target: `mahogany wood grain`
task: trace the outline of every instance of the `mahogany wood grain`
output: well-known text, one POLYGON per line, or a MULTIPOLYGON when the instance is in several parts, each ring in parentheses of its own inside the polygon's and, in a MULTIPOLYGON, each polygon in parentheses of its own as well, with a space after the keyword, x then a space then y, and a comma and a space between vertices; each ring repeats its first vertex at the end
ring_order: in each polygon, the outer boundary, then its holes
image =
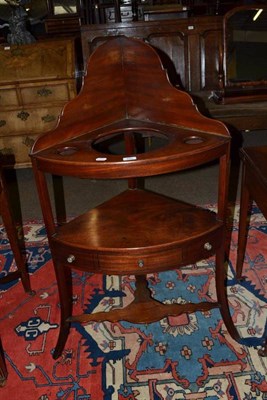
MULTIPOLYGON (((247 239, 249 219, 249 210, 253 200, 255 201, 267 220, 267 146, 260 146, 258 147, 242 148, 240 154, 241 155, 243 171, 242 172, 241 194, 240 207, 240 214, 239 229, 238 246, 236 272, 237 279, 241 279, 242 277, 243 268, 247 239)), ((267 338, 265 338, 265 343, 264 348, 260 350, 260 354, 267 357, 267 338)))
POLYGON ((66 105, 58 125, 54 130, 39 137, 32 148, 31 155, 37 186, 57 278, 61 307, 60 333, 53 357, 59 357, 65 345, 72 321, 86 322, 96 320, 118 321, 124 319, 134 322, 153 322, 156 314, 151 311, 157 308, 157 319, 187 313, 219 307, 230 334, 238 340, 239 336, 232 321, 225 292, 224 249, 224 238, 229 166, 230 135, 226 127, 220 122, 206 118, 199 113, 190 96, 171 85, 157 53, 153 48, 139 40, 121 37, 102 44, 90 57, 82 91, 75 99, 66 105), (146 282, 146 274, 177 268, 215 255, 218 299, 208 303, 177 305, 161 304, 152 298, 146 282), (46 178, 47 174, 99 179, 127 179, 129 184, 128 189, 85 213, 59 226, 55 222, 46 178), (94 273, 122 275, 136 274, 136 289, 134 302, 124 309, 103 313, 81 316, 72 315, 72 297, 71 272, 73 268, 94 273), (218 196, 218 211, 217 213, 136 187, 135 179, 189 169, 215 160, 219 163, 218 196), (114 155, 104 144, 120 137, 125 143, 125 151, 114 155), (160 139, 161 144, 152 151, 136 144, 141 136, 143 142, 160 139))

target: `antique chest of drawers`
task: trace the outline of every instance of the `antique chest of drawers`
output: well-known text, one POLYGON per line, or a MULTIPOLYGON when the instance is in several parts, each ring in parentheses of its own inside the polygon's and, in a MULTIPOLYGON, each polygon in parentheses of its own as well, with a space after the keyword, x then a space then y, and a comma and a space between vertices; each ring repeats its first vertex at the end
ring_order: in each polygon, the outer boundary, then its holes
POLYGON ((60 113, 65 103, 75 97, 76 93, 75 66, 75 42, 69 39, 39 41, 33 44, 20 46, 0 46, 0 155, 10 154, 14 155, 16 167, 24 167, 30 165, 29 153, 32 143, 39 134, 55 127, 60 113))

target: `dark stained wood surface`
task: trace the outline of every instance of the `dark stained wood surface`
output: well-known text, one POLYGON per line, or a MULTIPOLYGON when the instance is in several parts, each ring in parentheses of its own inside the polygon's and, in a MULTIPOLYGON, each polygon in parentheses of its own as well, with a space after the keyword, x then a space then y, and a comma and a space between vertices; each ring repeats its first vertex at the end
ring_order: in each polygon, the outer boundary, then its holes
MULTIPOLYGON (((237 279, 241 279, 242 275, 245 252, 247 243, 248 215, 252 201, 255 201, 267 220, 267 146, 260 146, 258 147, 243 148, 241 151, 241 156, 243 167, 241 191, 240 214, 238 246, 236 270, 237 279)), ((267 356, 267 339, 265 336, 265 347, 259 351, 260 355, 267 356)))
POLYGON ((216 220, 216 214, 172 199, 152 192, 134 189, 126 191, 97 207, 87 213, 76 218, 58 229, 51 242, 54 256, 59 262, 65 264, 69 254, 76 254, 71 266, 78 268, 90 262, 90 269, 97 273, 112 274, 139 274, 152 273, 156 270, 161 271, 196 262, 200 258, 209 258, 220 245, 223 232, 223 223, 216 220), (73 235, 73 232, 79 232, 79 235, 73 235), (207 243, 211 245, 207 248, 205 247, 207 243))
POLYGON ((226 127, 221 123, 203 116, 198 111, 189 95, 171 85, 156 51, 142 41, 121 37, 105 43, 94 52, 89 60, 87 73, 81 93, 65 107, 57 128, 39 138, 33 147, 31 154, 36 180, 56 273, 61 305, 61 325, 59 337, 53 357, 57 358, 61 354, 68 336, 71 321, 99 321, 106 319, 113 321, 124 319, 135 322, 151 322, 157 318, 219 307, 230 334, 235 338, 240 339, 231 319, 224 286, 224 238, 229 166, 230 135, 226 127), (152 299, 146 283, 146 274, 187 265, 212 255, 216 257, 216 282, 218 300, 208 304, 164 305, 152 299), (129 189, 86 213, 60 226, 55 223, 45 173, 101 179, 130 179, 129 189), (72 268, 104 274, 133 274, 137 276, 135 298, 129 308, 112 312, 108 317, 104 312, 88 316, 72 316, 72 297, 71 272, 72 268), (218 182, 218 212, 214 213, 137 187, 135 178, 175 172, 215 160, 219 162, 220 170, 218 182), (104 144, 120 136, 125 143, 125 149, 119 154, 112 154, 104 144), (140 138, 145 144, 148 139, 162 139, 163 143, 153 150, 139 147, 140 138), (157 306, 157 313, 151 312, 157 306))
POLYGON ((168 66, 172 69, 171 78, 176 79, 186 91, 193 91, 206 90, 219 88, 218 65, 218 61, 220 49, 222 42, 222 17, 218 16, 203 16, 199 17, 194 17, 161 21, 124 22, 112 24, 86 25, 81 27, 81 34, 84 64, 86 67, 89 57, 96 48, 108 40, 120 36, 132 37, 144 40, 144 41, 157 49, 168 66))

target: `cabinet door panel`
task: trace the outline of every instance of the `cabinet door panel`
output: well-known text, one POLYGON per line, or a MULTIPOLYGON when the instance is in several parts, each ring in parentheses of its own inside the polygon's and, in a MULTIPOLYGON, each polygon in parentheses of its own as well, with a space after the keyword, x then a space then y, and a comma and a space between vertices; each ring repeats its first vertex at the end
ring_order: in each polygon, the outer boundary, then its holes
POLYGON ((95 48, 107 40, 112 37, 123 35, 143 39, 157 49, 163 56, 163 61, 164 67, 171 71, 171 79, 172 83, 176 83, 172 76, 176 77, 176 81, 178 81, 185 90, 194 92, 204 90, 218 88, 219 84, 218 69, 219 59, 222 43, 222 17, 201 16, 203 17, 182 18, 174 20, 119 23, 107 25, 89 26, 84 26, 81 31, 84 65, 86 66, 89 56, 95 48))
POLYGON ((222 30, 206 30, 200 37, 200 48, 202 64, 201 83, 200 90, 212 90, 219 87, 219 55, 220 49, 222 45, 222 30))
POLYGON ((184 52, 185 42, 184 44, 185 39, 184 35, 180 32, 170 33, 153 34, 148 37, 147 42, 158 49, 161 56, 162 62, 167 64, 163 66, 168 69, 168 72, 172 81, 177 81, 174 83, 180 83, 184 88, 186 85, 186 78, 187 80, 185 69, 185 50, 184 52), (172 61, 172 64, 169 62, 172 61))

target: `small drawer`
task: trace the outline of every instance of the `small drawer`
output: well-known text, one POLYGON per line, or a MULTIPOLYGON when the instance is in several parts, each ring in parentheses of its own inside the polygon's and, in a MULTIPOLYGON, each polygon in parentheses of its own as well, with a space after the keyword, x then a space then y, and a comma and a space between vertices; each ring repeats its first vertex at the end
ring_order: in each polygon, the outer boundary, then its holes
POLYGON ((128 274, 146 274, 156 272, 164 271, 179 267, 182 263, 182 250, 177 247, 172 250, 168 250, 147 255, 140 252, 138 255, 131 256, 127 256, 99 255, 99 267, 102 273, 111 274, 117 274, 121 275, 128 274))
POLYGON ((67 101, 74 97, 73 94, 73 87, 66 82, 61 84, 53 85, 44 85, 32 87, 23 87, 20 89, 21 93, 22 101, 24 105, 31 104, 43 104, 47 103, 51 104, 51 102, 58 102, 67 101))
POLYGON ((53 258, 62 264, 85 271, 98 273, 119 275, 134 274, 145 274, 164 271, 182 267, 212 256, 222 244, 223 234, 223 226, 217 225, 217 228, 207 234, 203 233, 199 238, 187 241, 178 245, 169 246, 164 249, 154 251, 150 248, 129 251, 125 249, 125 252, 121 251, 93 251, 74 247, 56 239, 56 235, 53 239, 51 247, 53 258))
POLYGON ((111 252, 109 253, 96 253, 84 250, 68 248, 68 247, 61 244, 57 245, 55 241, 55 245, 52 245, 52 250, 53 258, 63 264, 75 268, 86 271, 98 273, 119 275, 134 274, 145 274, 167 270, 181 266, 182 262, 182 253, 181 249, 176 247, 175 249, 147 254, 147 252, 130 255, 115 254, 111 252))

